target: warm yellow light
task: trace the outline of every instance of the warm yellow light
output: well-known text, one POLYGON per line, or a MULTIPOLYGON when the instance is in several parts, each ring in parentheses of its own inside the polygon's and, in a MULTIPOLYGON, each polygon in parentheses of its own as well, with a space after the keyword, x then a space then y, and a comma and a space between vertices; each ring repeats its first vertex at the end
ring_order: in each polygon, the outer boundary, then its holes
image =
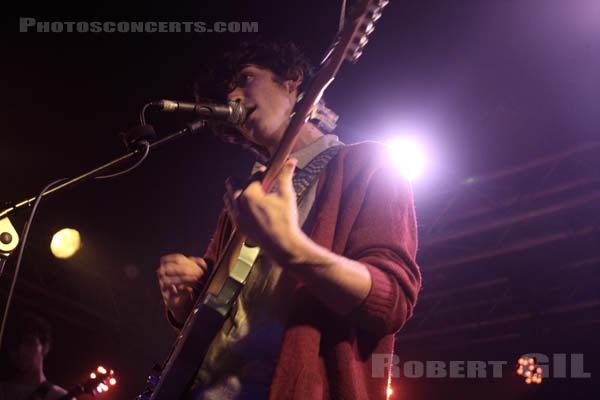
POLYGON ((102 366, 98 366, 97 369, 98 372, 102 374, 106 374, 107 372, 107 370, 102 366))
POLYGON ((50 246, 53 255, 58 258, 63 259, 71 258, 79 249, 81 245, 81 238, 79 233, 76 229, 66 228, 59 231, 53 235, 50 246))

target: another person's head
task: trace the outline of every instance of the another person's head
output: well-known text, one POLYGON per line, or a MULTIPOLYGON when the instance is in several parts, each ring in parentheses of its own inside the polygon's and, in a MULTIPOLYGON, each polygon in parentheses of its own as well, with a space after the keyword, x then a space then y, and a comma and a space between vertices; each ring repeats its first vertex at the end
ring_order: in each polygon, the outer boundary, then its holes
POLYGON ((267 147, 272 146, 274 141, 278 141, 282 132, 288 126, 290 114, 299 94, 313 74, 313 68, 309 61, 293 43, 282 43, 255 41, 243 43, 233 51, 226 52, 207 73, 203 73, 195 85, 196 101, 214 101, 218 102, 239 101, 247 108, 248 114, 246 122, 243 126, 235 128, 221 124, 214 124, 213 129, 217 135, 230 142, 240 144, 252 150, 262 158, 268 158, 267 147))
POLYGON ((43 318, 31 315, 25 315, 16 318, 13 324, 8 328, 6 340, 4 345, 8 353, 11 370, 15 374, 26 374, 43 370, 43 362, 50 349, 51 343, 51 330, 49 322, 43 318))

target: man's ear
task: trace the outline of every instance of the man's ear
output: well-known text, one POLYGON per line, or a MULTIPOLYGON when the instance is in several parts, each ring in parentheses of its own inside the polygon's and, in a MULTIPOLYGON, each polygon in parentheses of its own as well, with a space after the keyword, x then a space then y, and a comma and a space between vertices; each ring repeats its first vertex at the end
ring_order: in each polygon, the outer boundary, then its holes
POLYGON ((304 74, 301 68, 293 68, 288 75, 291 78, 285 81, 285 85, 289 93, 291 93, 298 89, 299 87, 302 83, 304 79, 304 74))

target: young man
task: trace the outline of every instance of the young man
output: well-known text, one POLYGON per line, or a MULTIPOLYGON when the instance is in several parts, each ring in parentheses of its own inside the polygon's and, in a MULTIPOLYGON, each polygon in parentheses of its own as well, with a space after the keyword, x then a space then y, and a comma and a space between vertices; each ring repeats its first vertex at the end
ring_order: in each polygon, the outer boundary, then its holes
POLYGON ((42 318, 31 316, 23 316, 11 327, 12 331, 7 337, 6 346, 8 352, 11 376, 9 381, 0 382, 0 400, 53 400, 62 399, 68 392, 48 381, 44 372, 44 360, 50 349, 51 337, 50 324, 42 318))
MULTIPOLYGON (((178 253, 164 256, 157 271, 162 294, 172 323, 178 327, 184 322, 195 300, 196 289, 217 258, 233 225, 261 248, 262 254, 256 262, 231 316, 213 343, 201 367, 190 396, 196 399, 381 399, 386 397, 387 377, 377 376, 372 364, 393 352, 394 335, 412 314, 420 286, 420 273, 415 261, 417 242, 416 222, 410 185, 391 169, 386 148, 374 142, 345 146, 334 135, 325 135, 314 123, 306 123, 301 131, 292 154, 278 178, 275 191, 266 194, 258 181, 241 190, 227 181, 226 214, 222 213, 216 232, 204 257, 187 257, 178 253)), ((230 140, 250 148, 262 159, 273 154, 287 127, 301 87, 309 78, 310 68, 294 46, 257 43, 245 46, 226 56, 225 76, 213 81, 213 92, 204 91, 215 100, 240 101, 250 111, 245 123, 235 132, 223 127, 219 132, 230 140)))

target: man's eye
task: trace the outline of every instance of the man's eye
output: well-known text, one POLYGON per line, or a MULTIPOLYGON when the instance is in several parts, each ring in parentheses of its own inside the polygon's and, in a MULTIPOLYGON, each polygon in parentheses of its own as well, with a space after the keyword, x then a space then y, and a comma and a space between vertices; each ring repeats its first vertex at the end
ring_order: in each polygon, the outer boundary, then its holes
POLYGON ((244 85, 252 81, 254 77, 252 74, 248 73, 242 73, 240 77, 240 82, 243 86, 244 85))
POLYGON ((241 88, 247 86, 245 85, 254 80, 254 76, 252 73, 241 72, 235 76, 233 80, 228 83, 228 92, 229 92, 233 91, 236 87, 240 87, 241 88))

